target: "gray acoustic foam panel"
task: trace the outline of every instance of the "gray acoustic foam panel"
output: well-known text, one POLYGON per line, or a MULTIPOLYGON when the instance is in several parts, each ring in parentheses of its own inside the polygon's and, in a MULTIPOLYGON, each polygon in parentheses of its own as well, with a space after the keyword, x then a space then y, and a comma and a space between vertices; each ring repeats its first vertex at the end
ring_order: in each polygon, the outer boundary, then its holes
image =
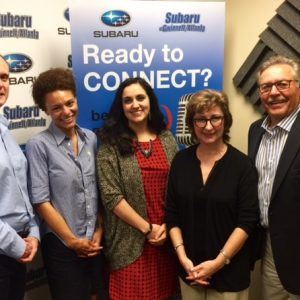
POLYGON ((286 0, 277 8, 276 12, 277 14, 268 22, 268 26, 259 36, 260 39, 233 78, 233 82, 236 87, 240 89, 244 96, 263 113, 263 110, 259 97, 258 88, 256 82, 256 74, 260 65, 270 57, 277 54, 286 56, 300 61, 300 0, 286 0))

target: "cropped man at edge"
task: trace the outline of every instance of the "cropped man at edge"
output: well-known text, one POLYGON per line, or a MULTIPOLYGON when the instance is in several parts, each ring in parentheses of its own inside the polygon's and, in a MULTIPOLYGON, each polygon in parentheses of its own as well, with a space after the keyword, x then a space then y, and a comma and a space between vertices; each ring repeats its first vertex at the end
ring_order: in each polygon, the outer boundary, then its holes
POLYGON ((299 83, 300 75, 299 62, 282 56, 273 56, 263 63, 258 72, 257 77, 261 101, 267 113, 266 117, 252 124, 249 131, 249 155, 255 162, 259 177, 258 188, 258 193, 260 208, 260 222, 264 230, 265 241, 263 249, 262 266, 262 300, 300 300, 300 265, 299 246, 300 224, 299 220, 300 214, 300 125, 299 104, 300 92, 299 83))
MULTIPOLYGON (((20 300, 24 298, 25 288, 26 264, 32 261, 37 251, 39 242, 39 230, 28 195, 27 186, 27 161, 20 148, 9 132, 7 119, 0 114, 0 282, 1 300, 20 300)), ((0 108, 6 103, 9 93, 9 65, 0 54, 0 108)))

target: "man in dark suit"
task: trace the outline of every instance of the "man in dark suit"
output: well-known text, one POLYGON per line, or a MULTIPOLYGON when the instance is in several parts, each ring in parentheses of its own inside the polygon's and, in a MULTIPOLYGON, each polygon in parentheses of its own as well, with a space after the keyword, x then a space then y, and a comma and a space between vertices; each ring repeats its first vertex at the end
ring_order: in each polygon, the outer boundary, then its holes
POLYGON ((274 56, 263 63, 258 73, 258 80, 260 97, 268 116, 251 124, 249 132, 249 155, 254 160, 259 176, 258 190, 261 216, 260 221, 265 233, 264 249, 262 260, 263 300, 300 300, 300 112, 299 102, 300 94, 299 81, 300 77, 299 62, 280 56, 274 56))

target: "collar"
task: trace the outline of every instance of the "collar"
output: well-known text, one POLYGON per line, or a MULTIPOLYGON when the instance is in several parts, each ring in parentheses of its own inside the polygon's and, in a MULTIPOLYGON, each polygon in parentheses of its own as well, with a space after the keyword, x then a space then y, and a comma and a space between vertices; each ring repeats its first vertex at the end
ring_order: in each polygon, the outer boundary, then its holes
POLYGON ((8 121, 1 113, 0 116, 0 123, 7 127, 8 127, 9 122, 8 121))
POLYGON ((269 124, 269 119, 270 117, 268 116, 265 118, 261 126, 264 129, 269 132, 273 131, 276 128, 280 128, 288 132, 290 132, 292 126, 300 110, 300 106, 298 106, 292 113, 281 120, 274 128, 270 128, 268 124, 269 124))
MULTIPOLYGON (((49 126, 49 130, 53 135, 58 145, 60 145, 63 141, 67 139, 68 140, 69 138, 61 129, 57 127, 53 121, 52 121, 49 126)), ((76 124, 76 126, 75 128, 80 138, 81 138, 84 142, 87 137, 86 133, 76 124)))
POLYGON ((4 130, 8 130, 8 127, 9 123, 7 119, 1 114, 0 115, 0 133, 6 131, 4 130))

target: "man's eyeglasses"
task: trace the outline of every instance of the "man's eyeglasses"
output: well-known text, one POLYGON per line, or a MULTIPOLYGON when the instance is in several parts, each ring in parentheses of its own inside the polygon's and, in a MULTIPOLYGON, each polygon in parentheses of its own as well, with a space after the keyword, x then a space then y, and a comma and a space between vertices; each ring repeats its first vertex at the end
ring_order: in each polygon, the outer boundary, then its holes
POLYGON ((295 80, 282 80, 272 83, 267 83, 259 85, 259 90, 261 94, 265 94, 270 93, 274 85, 278 91, 284 91, 289 89, 290 87, 290 83, 293 81, 297 81, 295 80))
POLYGON ((194 118, 193 121, 196 127, 201 128, 205 128, 207 124, 207 122, 210 122, 211 126, 214 127, 219 127, 221 125, 224 118, 224 116, 214 116, 209 119, 203 118, 194 118))

